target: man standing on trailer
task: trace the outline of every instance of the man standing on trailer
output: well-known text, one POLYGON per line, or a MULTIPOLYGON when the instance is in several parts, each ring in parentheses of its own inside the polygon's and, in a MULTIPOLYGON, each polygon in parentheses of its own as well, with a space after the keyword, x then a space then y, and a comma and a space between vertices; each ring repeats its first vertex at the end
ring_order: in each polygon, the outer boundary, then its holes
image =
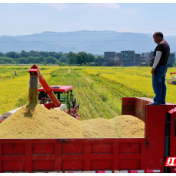
POLYGON ((165 104, 166 90, 165 78, 167 70, 167 63, 170 52, 170 48, 168 43, 164 40, 163 35, 161 32, 156 32, 153 34, 154 42, 158 44, 155 49, 152 59, 152 68, 151 72, 152 76, 152 84, 155 95, 154 100, 154 102, 150 104, 152 105, 156 105, 165 104))

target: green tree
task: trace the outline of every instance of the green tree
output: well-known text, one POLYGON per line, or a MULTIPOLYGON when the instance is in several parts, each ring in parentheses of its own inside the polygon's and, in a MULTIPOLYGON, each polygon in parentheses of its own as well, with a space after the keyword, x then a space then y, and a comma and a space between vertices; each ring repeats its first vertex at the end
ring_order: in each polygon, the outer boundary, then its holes
POLYGON ((2 57, 0 57, 0 64, 5 64, 4 58, 2 57))
POLYGON ((42 56, 39 57, 40 62, 44 62, 44 57, 42 56))
POLYGON ((1 51, 0 53, 0 57, 3 57, 4 55, 1 51))
POLYGON ((57 59, 51 56, 49 56, 45 58, 46 63, 49 64, 55 64, 57 61, 57 59))
POLYGON ((152 62, 150 61, 148 65, 148 66, 152 66, 152 62))
POLYGON ((35 57, 40 56, 40 53, 37 51, 32 50, 27 54, 30 56, 34 56, 35 57))
POLYGON ((26 51, 22 50, 20 54, 21 56, 22 57, 27 58, 28 57, 28 53, 26 51))
POLYGON ((56 59, 58 59, 64 55, 61 53, 57 53, 55 56, 56 59))
POLYGON ((2 63, 6 64, 4 63, 8 64, 11 64, 13 60, 12 58, 8 57, 0 57, 1 64, 2 63))
POLYGON ((29 52, 29 56, 35 56, 35 52, 36 51, 32 50, 29 52))
POLYGON ((95 59, 94 55, 90 53, 88 53, 87 56, 87 62, 93 62, 95 59))
POLYGON ((57 53, 55 52, 49 52, 49 56, 55 57, 56 58, 57 53))
POLYGON ((68 61, 68 59, 65 55, 63 56, 59 59, 59 62, 62 62, 67 63, 68 61))
POLYGON ((71 50, 68 54, 69 60, 69 64, 75 64, 77 62, 76 59, 76 53, 73 53, 71 50))
POLYGON ((46 67, 47 64, 45 60, 43 63, 46 67))
POLYGON ((35 57, 35 63, 40 63, 40 57, 35 57))
POLYGON ((26 64, 27 62, 27 58, 23 57, 21 57, 20 59, 19 57, 19 62, 22 64, 26 64))
POLYGON ((85 64, 87 60, 87 53, 82 51, 83 52, 80 52, 76 55, 76 59, 78 64, 85 64))
POLYGON ((29 56, 27 59, 27 63, 30 64, 28 63, 35 64, 35 57, 34 56, 29 56))
POLYGON ((47 52, 42 51, 38 53, 40 53, 40 56, 44 57, 48 57, 49 55, 49 53, 47 52))
POLYGON ((16 59, 20 57, 20 54, 15 52, 10 51, 12 52, 8 52, 4 55, 7 57, 11 57, 10 58, 16 59))
POLYGON ((20 55, 21 54, 16 52, 15 57, 15 59, 17 59, 21 57, 20 55))

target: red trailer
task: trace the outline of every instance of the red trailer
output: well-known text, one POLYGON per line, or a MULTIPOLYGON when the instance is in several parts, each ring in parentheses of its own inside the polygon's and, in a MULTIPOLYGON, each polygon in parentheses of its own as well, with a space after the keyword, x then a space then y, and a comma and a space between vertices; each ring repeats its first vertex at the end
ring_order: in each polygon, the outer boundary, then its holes
POLYGON ((165 161, 167 156, 176 156, 176 105, 172 104, 162 105, 146 105, 152 101, 147 98, 122 98, 122 115, 132 115, 142 119, 145 123, 145 136, 142 138, 88 138, 80 139, 76 138, 68 139, 0 139, 0 172, 170 172, 175 170, 165 166, 165 161))

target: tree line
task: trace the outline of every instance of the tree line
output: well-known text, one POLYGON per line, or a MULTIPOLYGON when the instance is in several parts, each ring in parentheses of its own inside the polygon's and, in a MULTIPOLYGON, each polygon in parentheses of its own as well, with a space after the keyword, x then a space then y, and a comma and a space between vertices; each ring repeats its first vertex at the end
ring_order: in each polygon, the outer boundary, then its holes
POLYGON ((23 50, 20 53, 11 51, 11 52, 4 53, 0 52, 0 64, 42 64, 53 64, 66 65, 70 64, 71 65, 80 65, 89 64, 94 61, 95 61, 96 57, 93 54, 84 52, 74 53, 70 51, 69 53, 55 52, 36 51, 30 50, 32 51, 27 52, 23 50))

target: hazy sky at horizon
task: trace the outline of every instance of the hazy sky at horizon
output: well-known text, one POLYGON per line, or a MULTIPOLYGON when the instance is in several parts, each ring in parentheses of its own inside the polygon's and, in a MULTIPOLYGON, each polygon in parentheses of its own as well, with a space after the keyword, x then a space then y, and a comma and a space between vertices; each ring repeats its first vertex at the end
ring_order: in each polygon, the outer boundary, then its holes
POLYGON ((0 36, 5 35, 27 35, 37 33, 41 33, 45 31, 62 32, 85 30, 98 31, 102 31, 106 30, 122 32, 149 33, 153 33, 156 31, 162 31, 166 37, 167 36, 176 35, 176 3, 168 4, 150 3, 146 4, 132 3, 120 3, 116 4, 100 3, 81 3, 61 3, 55 4, 43 3, 27 3, 23 4, 15 3, 16 4, 10 3, 8 4, 4 3, 0 3, 0 13, 1 19, 0 32, 0 36))

